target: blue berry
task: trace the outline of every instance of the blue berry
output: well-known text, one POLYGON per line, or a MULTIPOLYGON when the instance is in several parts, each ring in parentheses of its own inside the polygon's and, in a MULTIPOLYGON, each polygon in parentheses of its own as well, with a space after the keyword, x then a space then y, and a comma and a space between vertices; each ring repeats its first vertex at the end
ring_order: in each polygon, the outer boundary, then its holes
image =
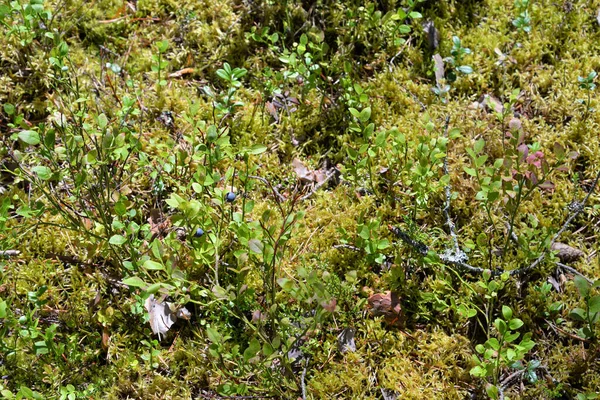
POLYGON ((230 191, 226 195, 226 201, 230 203, 234 201, 236 198, 236 194, 230 191))
POLYGON ((199 228, 198 227, 194 235, 195 237, 199 237, 203 236, 204 232, 203 229, 199 228))

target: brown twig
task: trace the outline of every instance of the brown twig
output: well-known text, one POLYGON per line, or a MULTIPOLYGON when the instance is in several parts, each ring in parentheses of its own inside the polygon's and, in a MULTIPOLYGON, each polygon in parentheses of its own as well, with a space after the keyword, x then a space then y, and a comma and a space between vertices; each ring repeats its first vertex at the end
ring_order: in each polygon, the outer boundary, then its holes
POLYGON ((569 266, 559 262, 555 264, 560 268, 567 271, 580 276, 582 277, 592 285, 594 284, 594 281, 575 269, 575 268, 569 266))

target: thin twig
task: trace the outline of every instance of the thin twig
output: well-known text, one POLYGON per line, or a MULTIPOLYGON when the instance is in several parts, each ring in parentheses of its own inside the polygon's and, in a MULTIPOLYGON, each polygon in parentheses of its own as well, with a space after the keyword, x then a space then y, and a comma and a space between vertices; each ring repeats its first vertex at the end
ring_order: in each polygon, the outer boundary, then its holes
MULTIPOLYGON (((392 233, 413 248, 423 256, 426 256, 430 251, 427 245, 410 237, 409 235, 398 228, 391 225, 387 227, 392 231, 392 233)), ((474 267, 462 261, 455 255, 440 254, 434 252, 444 264, 455 266, 459 268, 471 272, 482 273, 486 270, 478 267, 474 267)))
POLYGON ((308 357, 305 362, 305 364, 301 377, 301 384, 302 396, 303 400, 306 400, 306 391, 305 378, 307 370, 308 363, 310 359, 310 357, 308 357))
POLYGON ((567 271, 580 276, 582 277, 592 285, 594 284, 594 281, 586 276, 582 273, 578 271, 574 268, 559 262, 555 264, 560 268, 567 271))
MULTIPOLYGON (((458 239, 457 235, 455 231, 455 226, 453 222, 450 217, 450 212, 451 191, 450 180, 448 178, 448 183, 445 187, 445 201, 446 203, 443 209, 446 218, 446 222, 448 226, 454 245, 454 254, 457 256, 463 256, 465 259, 464 255, 459 246, 458 239)), ((446 155, 443 161, 443 166, 444 174, 449 177, 448 156, 446 155)), ((447 140, 448 137, 448 132, 450 117, 447 115, 445 123, 444 135, 447 140)))
POLYGON ((269 186, 271 190, 272 190, 276 197, 279 202, 285 202, 286 198, 278 192, 278 190, 273 186, 271 184, 268 180, 262 177, 249 175, 248 178, 255 179, 260 181, 269 186))
POLYGON ((499 388, 503 390, 506 389, 522 376, 525 372, 527 370, 519 370, 507 376, 501 383, 500 382, 499 388))
POLYGON ((5 251, 0 251, 0 257, 10 257, 17 256, 21 254, 21 252, 17 250, 3 250, 5 251))
POLYGON ((337 249, 342 248, 348 249, 359 252, 360 251, 362 251, 362 249, 355 246, 350 245, 346 244, 336 244, 338 245, 333 245, 333 248, 337 249))

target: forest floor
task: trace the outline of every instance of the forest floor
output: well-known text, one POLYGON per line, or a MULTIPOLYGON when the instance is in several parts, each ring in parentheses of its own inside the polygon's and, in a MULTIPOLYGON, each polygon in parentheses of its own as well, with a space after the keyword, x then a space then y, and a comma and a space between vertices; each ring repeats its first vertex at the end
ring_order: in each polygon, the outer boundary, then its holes
POLYGON ((4 398, 283 399, 592 399, 600 397, 600 193, 600 139, 596 72, 600 67, 600 0, 475 0, 289 1, 255 0, 175 2, 171 0, 105 1, 59 0, 2 0, 0 8, 0 393, 4 398))

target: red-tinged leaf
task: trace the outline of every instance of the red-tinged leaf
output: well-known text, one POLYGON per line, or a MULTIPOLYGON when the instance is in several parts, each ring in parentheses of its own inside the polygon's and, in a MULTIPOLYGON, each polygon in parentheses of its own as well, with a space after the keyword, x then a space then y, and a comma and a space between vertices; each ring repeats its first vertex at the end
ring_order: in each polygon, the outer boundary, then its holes
POLYGON ((555 188, 555 186, 552 182, 548 181, 546 181, 539 185, 540 188, 548 190, 551 190, 555 188))
POLYGON ((335 311, 337 303, 337 300, 334 298, 327 302, 322 302, 321 305, 323 308, 324 309, 329 312, 332 313, 335 311))
POLYGON ((568 157, 571 159, 574 159, 578 157, 579 155, 580 154, 576 151, 572 151, 568 153, 568 157))

